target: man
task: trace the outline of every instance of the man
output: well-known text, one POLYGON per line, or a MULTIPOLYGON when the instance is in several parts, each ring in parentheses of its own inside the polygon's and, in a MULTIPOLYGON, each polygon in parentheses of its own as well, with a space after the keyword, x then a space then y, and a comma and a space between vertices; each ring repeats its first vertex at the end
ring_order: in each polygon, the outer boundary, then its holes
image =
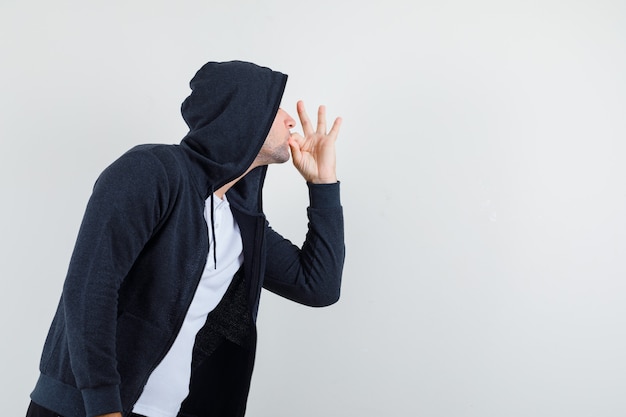
POLYGON ((341 122, 338 117, 327 133, 324 107, 319 108, 316 128, 308 118, 302 101, 296 105, 304 136, 290 132, 296 122, 279 107, 287 76, 247 62, 206 63, 190 82, 192 93, 182 104, 182 114, 190 129, 179 145, 139 145, 111 164, 98 178, 83 219, 57 311, 46 340, 40 364, 40 376, 32 395, 28 415, 75 417, 144 415, 150 417, 196 416, 244 416, 256 345, 256 316, 262 287, 294 301, 313 306, 325 306, 338 301, 344 256, 343 223, 335 165, 335 143, 341 122), (290 149, 294 165, 308 183, 310 199, 308 234, 300 250, 269 227, 262 210, 262 187, 268 164, 287 162, 290 149))

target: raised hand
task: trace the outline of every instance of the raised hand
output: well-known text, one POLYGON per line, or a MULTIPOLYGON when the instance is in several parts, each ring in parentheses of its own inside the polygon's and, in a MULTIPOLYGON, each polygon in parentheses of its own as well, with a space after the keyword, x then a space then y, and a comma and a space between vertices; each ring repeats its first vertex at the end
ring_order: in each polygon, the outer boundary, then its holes
POLYGON ((304 137, 297 133, 292 133, 289 139, 289 145, 291 149, 293 163, 306 181, 317 184, 332 183, 337 182, 336 169, 336 155, 335 142, 342 122, 342 118, 336 118, 329 132, 326 132, 326 111, 325 106, 320 106, 318 110, 317 125, 315 130, 306 112, 303 101, 297 101, 297 112, 302 125, 304 137))

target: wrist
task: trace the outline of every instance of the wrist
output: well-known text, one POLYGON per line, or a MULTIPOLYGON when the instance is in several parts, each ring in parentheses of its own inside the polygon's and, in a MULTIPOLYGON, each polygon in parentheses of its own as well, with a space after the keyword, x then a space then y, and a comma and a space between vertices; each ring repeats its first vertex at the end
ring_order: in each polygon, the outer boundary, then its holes
POLYGON ((323 177, 319 177, 315 178, 307 179, 307 182, 314 184, 332 184, 338 182, 336 175, 332 175, 334 176, 323 177))

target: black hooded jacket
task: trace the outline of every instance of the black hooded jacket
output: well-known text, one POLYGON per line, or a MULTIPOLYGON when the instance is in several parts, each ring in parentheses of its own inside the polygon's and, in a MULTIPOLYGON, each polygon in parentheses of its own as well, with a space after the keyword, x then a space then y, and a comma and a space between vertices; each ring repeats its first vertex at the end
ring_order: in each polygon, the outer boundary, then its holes
MULTIPOLYGON (((218 188, 244 174, 258 153, 277 113, 287 77, 283 74, 250 63, 237 61, 222 63, 211 62, 202 67, 191 81, 192 94, 182 104, 182 114, 190 129, 179 145, 140 145, 128 151, 106 169, 97 180, 84 215, 59 304, 43 349, 39 378, 31 397, 36 403, 66 417, 88 417, 118 411, 128 415, 153 369, 167 353, 179 330, 208 259, 208 232, 204 214, 205 200, 218 188)), ((237 305, 232 309, 217 307, 227 318, 237 317, 237 326, 246 330, 246 338, 235 344, 227 338, 211 348, 211 354, 197 361, 196 350, 202 351, 207 337, 197 336, 189 395, 181 407, 180 416, 244 416, 256 345, 256 316, 262 287, 302 304, 321 307, 338 301, 344 256, 342 209, 339 200, 339 184, 309 185, 309 230, 301 250, 270 228, 262 209, 262 188, 267 166, 253 169, 227 192, 231 209, 241 231, 245 261, 234 282, 240 286, 228 292, 237 305)), ((208 319, 204 336, 211 333, 208 319)))

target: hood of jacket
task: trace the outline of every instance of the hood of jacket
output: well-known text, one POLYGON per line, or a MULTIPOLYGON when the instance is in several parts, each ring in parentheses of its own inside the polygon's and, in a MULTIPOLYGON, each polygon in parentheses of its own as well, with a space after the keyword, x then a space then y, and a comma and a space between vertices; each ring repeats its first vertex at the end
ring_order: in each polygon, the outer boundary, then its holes
MULTIPOLYGON (((190 130, 180 143, 189 162, 192 173, 200 194, 206 199, 217 189, 242 175, 251 165, 264 143, 279 108, 287 79, 286 75, 252 63, 240 61, 208 62, 195 75, 190 83, 192 93, 183 101, 181 109, 182 115, 190 130)), ((229 198, 250 211, 262 211, 260 195, 266 170, 265 166, 252 170, 228 191, 229 198)))

